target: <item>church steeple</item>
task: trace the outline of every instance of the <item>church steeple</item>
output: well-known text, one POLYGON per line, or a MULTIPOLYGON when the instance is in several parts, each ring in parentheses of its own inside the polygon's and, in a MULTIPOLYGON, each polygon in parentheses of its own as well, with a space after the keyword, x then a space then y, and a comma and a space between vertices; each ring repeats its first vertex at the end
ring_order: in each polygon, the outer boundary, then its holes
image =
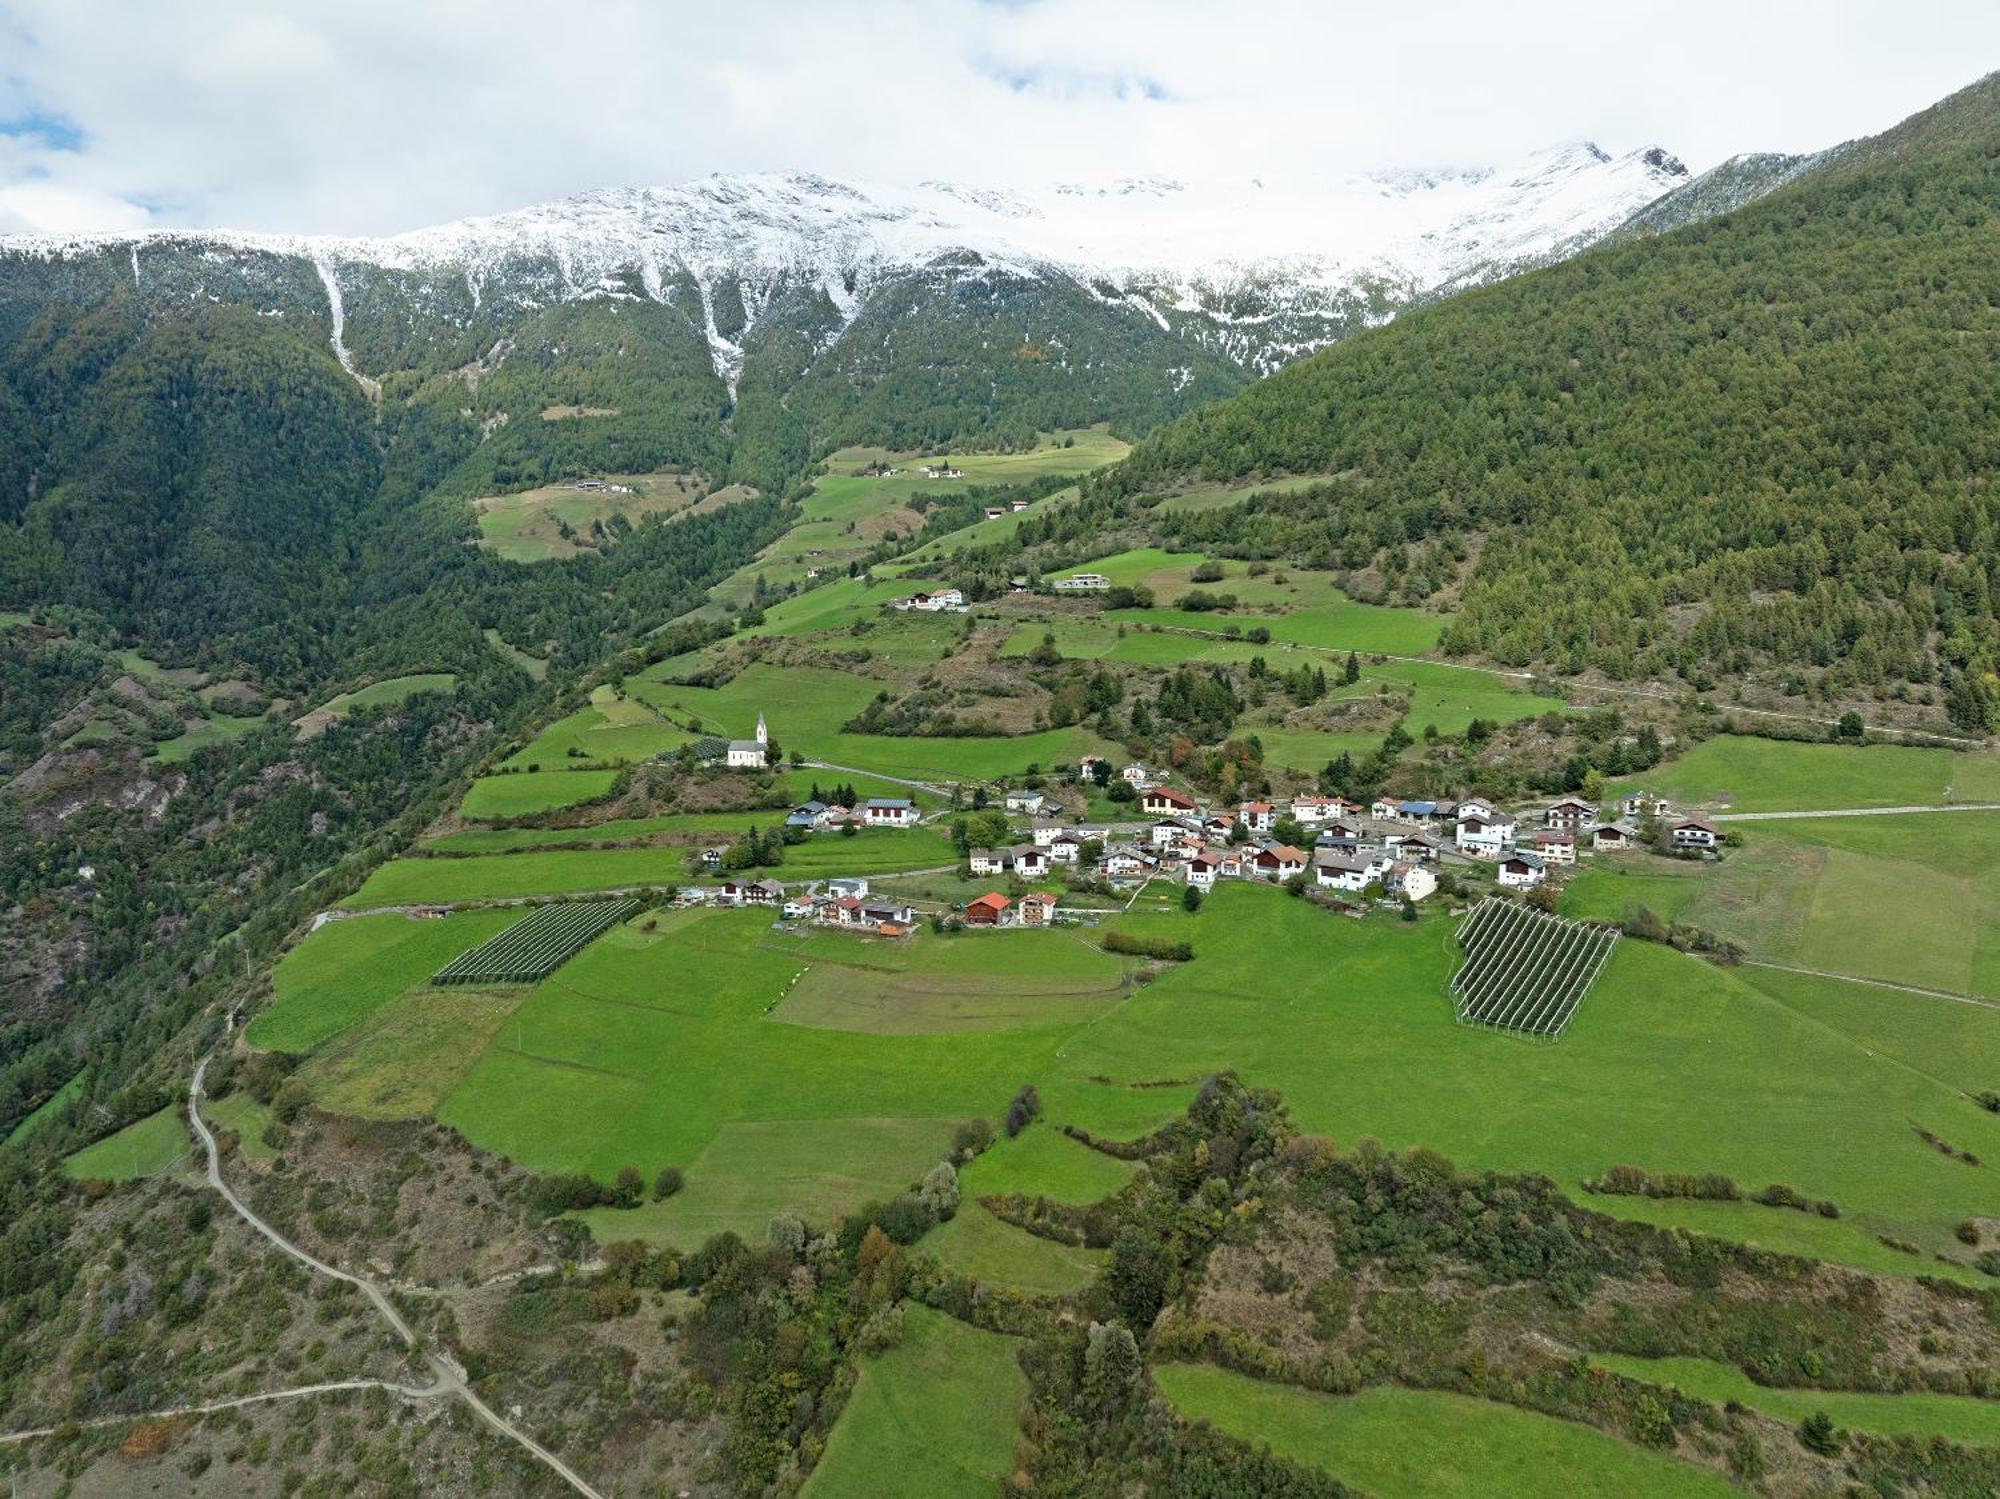
POLYGON ((755 734, 755 741, 762 746, 768 744, 768 733, 764 716, 760 710, 757 720, 755 734))

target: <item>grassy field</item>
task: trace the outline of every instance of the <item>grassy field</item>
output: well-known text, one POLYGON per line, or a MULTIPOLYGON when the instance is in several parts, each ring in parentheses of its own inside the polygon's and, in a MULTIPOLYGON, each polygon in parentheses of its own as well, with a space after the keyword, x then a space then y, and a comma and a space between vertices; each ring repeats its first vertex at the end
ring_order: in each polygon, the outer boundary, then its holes
POLYGON ((483 632, 488 644, 498 653, 522 668, 537 682, 545 680, 550 664, 546 657, 534 655, 507 642, 496 628, 488 627, 483 632))
MULTIPOLYGON (((908 503, 920 494, 948 496, 969 486, 1016 484, 1052 475, 1079 474, 1124 457, 1128 445, 1100 429, 1080 429, 1046 435, 1031 452, 1004 454, 893 454, 878 448, 846 448, 833 453, 802 506, 803 518, 751 563, 711 591, 716 602, 735 608, 752 597, 757 578, 777 587, 803 581, 808 567, 839 574, 885 537, 913 535, 925 521, 908 503), (920 465, 942 457, 965 473, 959 480, 928 480, 919 471, 920 465), (886 462, 898 470, 894 477, 863 475, 857 470, 873 462, 886 462)), ((1018 524, 1019 516, 1010 515, 953 534, 950 544, 959 546, 977 534, 993 540, 1018 524)), ((1054 502, 1046 498, 1035 503, 1035 510, 1054 502)))
POLYGON ((1995 1058, 2000 1056, 2000 1009, 1890 989, 1865 982, 1746 967, 1738 971, 1743 981, 1811 1022, 1830 1027, 1869 1050, 1881 1052, 1951 1088, 1973 1094, 1995 1086, 1995 1058))
POLYGON ((1003 1222, 974 1201, 967 1200, 951 1220, 931 1231, 917 1246, 947 1268, 987 1284, 1004 1285, 1042 1294, 1065 1295, 1081 1289, 1093 1280, 1107 1259, 1106 1252, 1059 1244, 1003 1222))
POLYGON ((1696 925, 1736 941, 1753 957, 1836 973, 1920 985, 1958 993, 2000 996, 2000 856, 2000 813, 1966 812, 1772 821, 1734 825, 1742 843, 1718 863, 1687 863, 1636 855, 1603 861, 1577 876, 1563 897, 1566 914, 1613 920, 1642 904, 1670 920, 1696 925))
POLYGON ((601 1242, 634 1237, 665 1241, 690 1250, 724 1229, 757 1243, 773 1215, 790 1212, 818 1225, 869 1201, 888 1199, 908 1189, 947 1153, 956 1120, 921 1118, 854 1118, 837 1120, 764 1120, 726 1123, 686 1166, 687 1184, 675 1197, 631 1210, 604 1209, 578 1214, 601 1242))
POLYGON ((525 997, 524 989, 481 989, 466 984, 440 988, 416 987, 380 1005, 315 1053, 297 1075, 321 1104, 335 1111, 372 1119, 415 1119, 433 1116, 484 1050, 501 1041, 501 1030, 525 997))
POLYGON ((1782 741, 1727 735, 1713 737, 1627 784, 1652 789, 1671 798, 1677 807, 1698 805, 1712 811, 1781 811, 1941 804, 1949 786, 1954 801, 2000 801, 2000 755, 1892 745, 1853 746, 1782 741))
POLYGON ((589 704, 547 726, 529 744, 502 763, 510 771, 559 771, 572 763, 610 765, 635 763, 656 757, 691 741, 695 736, 662 719, 639 698, 628 692, 623 698, 607 685, 594 689, 589 704))
POLYGON ((1101 1016, 1130 990, 1125 962, 1091 947, 1075 934, 1056 931, 1010 931, 937 938, 922 933, 916 940, 890 941, 831 933, 813 937, 805 971, 770 1015, 784 1023, 886 1034, 932 1034, 1086 1022, 1101 1016))
POLYGON ((215 1130, 234 1132, 238 1137, 238 1149, 246 1158, 262 1161, 275 1160, 279 1152, 264 1143, 263 1135, 271 1122, 270 1110, 246 1092, 237 1090, 218 1100, 204 1101, 203 1114, 215 1130))
POLYGON ((365 916, 326 923, 285 954, 273 971, 274 1001, 250 1020, 245 1039, 259 1049, 301 1053, 314 1050, 395 997, 422 982, 451 959, 486 940, 521 917, 517 910, 461 912, 441 919, 416 921, 398 914, 365 916))
POLYGON ((1798 1422, 1818 1411, 1825 1411, 1840 1428, 1922 1438, 1939 1437, 1965 1445, 2000 1446, 2000 1402, 1922 1393, 1889 1395, 1773 1388, 1757 1384, 1738 1368, 1720 1362, 1688 1357, 1645 1358, 1595 1354, 1592 1361, 1634 1379, 1674 1388, 1719 1406, 1730 1400, 1786 1422, 1798 1422))
POLYGON ((202 719, 191 723, 185 732, 173 738, 156 742, 149 757, 163 763, 183 763, 200 751, 214 745, 233 743, 264 723, 261 717, 239 717, 212 712, 202 719))
MULTIPOLYGON (((1184 611, 1162 606, 1119 612, 1115 618, 1212 635, 1226 635, 1233 626, 1238 634, 1260 627, 1270 630, 1272 641, 1329 651, 1421 655, 1434 648, 1443 629, 1442 619, 1411 609, 1372 605, 1336 598, 1330 601, 1281 613, 1230 613, 1184 611)), ((1210 591, 1229 591, 1219 583, 1210 591)))
POLYGON ((1448 1393, 1376 1387, 1345 1398, 1272 1383, 1204 1365, 1167 1365, 1154 1370, 1157 1384, 1183 1414, 1312 1466, 1382 1499, 1565 1499, 1578 1494, 1629 1496, 1634 1499, 1718 1499, 1741 1492, 1722 1478, 1667 1456, 1637 1447, 1593 1428, 1509 1406, 1448 1393))
POLYGON ((64 1158, 63 1169, 73 1180, 131 1181, 162 1174, 191 1159, 193 1145, 178 1101, 64 1158))
POLYGON ((455 687, 457 678, 455 673, 423 673, 380 681, 347 693, 340 694, 295 720, 295 725, 301 736, 322 732, 327 726, 357 709, 398 704, 421 692, 449 692, 455 687))
POLYGON ((1043 1195, 1056 1201, 1078 1204, 1093 1203, 1125 1187, 1137 1171, 1134 1165, 1090 1148, 1064 1135, 1054 1123, 1037 1122, 1012 1139, 1000 1138, 961 1172, 961 1187, 967 1198, 1018 1191, 1043 1195))
POLYGON ((595 552, 590 542, 592 522, 607 522, 617 513, 636 523, 642 516, 658 513, 670 514, 694 505, 707 494, 706 485, 696 476, 664 471, 639 475, 609 475, 606 481, 631 488, 632 493, 577 489, 572 480, 506 495, 482 497, 473 502, 480 530, 480 544, 505 560, 528 563, 595 552), (564 536, 562 525, 566 524, 574 536, 564 536))
POLYGON ((916 1304, 905 1304, 903 1341, 888 1353, 863 1359, 859 1383, 830 1435, 824 1454, 802 1491, 806 1499, 987 1499, 1011 1470, 1026 1382, 1014 1358, 1016 1340, 973 1328, 916 1304))
POLYGON ((0 1143, 0 1149, 27 1138, 63 1108, 82 1088, 86 1073, 79 1071, 33 1110, 19 1120, 0 1143))
POLYGON ((559 769, 486 776, 475 779, 461 805, 460 814, 469 819, 504 818, 569 807, 601 797, 609 793, 617 773, 609 770, 563 770, 559 769))

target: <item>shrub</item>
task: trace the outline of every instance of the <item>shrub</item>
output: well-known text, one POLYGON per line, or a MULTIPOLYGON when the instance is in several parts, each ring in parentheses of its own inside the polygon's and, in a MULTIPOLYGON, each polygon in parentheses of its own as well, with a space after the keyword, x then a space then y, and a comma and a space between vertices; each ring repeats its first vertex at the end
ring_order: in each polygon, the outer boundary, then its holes
POLYGON ((1845 1447, 1845 1438, 1835 1427, 1829 1415, 1822 1410, 1806 1417, 1799 1427, 1799 1441, 1809 1450, 1822 1456, 1837 1456, 1845 1447))
POLYGON ((952 1145, 953 1154, 967 1161, 990 1147, 995 1136, 991 1122, 982 1116, 963 1121, 955 1128, 952 1145))
POLYGON ((643 1177, 636 1167, 628 1165, 621 1168, 616 1175, 610 1193, 610 1201, 615 1207, 626 1208, 637 1207, 643 1195, 645 1186, 643 1177))
POLYGON ((926 1174, 916 1194, 927 1210, 939 1221, 947 1221, 954 1216, 960 1204, 960 1189, 956 1170, 949 1161, 941 1161, 926 1174))
POLYGON ((1016 1137, 1041 1111, 1039 1095, 1033 1084, 1024 1084, 1009 1103, 1004 1120, 1005 1132, 1009 1138, 1016 1137))
POLYGON ((677 1166, 669 1165, 662 1168, 656 1176, 653 1185, 653 1195, 656 1200, 664 1200, 671 1197, 680 1191, 684 1183, 683 1173, 677 1166))
POLYGON ((1193 960, 1194 952, 1191 944, 1185 941, 1176 942, 1161 938, 1145 938, 1118 931, 1105 933, 1100 944, 1107 952, 1151 957, 1167 961, 1185 962, 1193 960))
POLYGON ((1675 1440, 1675 1426, 1667 1409, 1651 1395, 1641 1395, 1635 1403, 1631 1419, 1631 1432, 1634 1439, 1644 1445, 1659 1447, 1672 1446, 1675 1440))
POLYGON ((907 1194, 892 1199, 878 1208, 870 1215, 883 1234, 896 1244, 913 1244, 936 1224, 936 1218, 919 1198, 907 1194))

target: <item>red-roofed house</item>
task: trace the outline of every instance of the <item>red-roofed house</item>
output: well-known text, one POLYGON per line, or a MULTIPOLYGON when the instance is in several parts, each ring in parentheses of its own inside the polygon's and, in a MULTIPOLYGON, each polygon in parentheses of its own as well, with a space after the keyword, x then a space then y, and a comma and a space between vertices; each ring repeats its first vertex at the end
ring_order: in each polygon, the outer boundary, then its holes
POLYGON ((1155 786, 1147 789, 1142 795, 1142 808, 1147 814, 1157 816, 1177 816, 1195 812, 1196 804, 1193 799, 1169 787, 1155 786))
POLYGON ((964 919, 970 925, 998 925, 1002 923, 1011 904, 1009 897, 996 893, 989 893, 967 903, 964 912, 964 919))

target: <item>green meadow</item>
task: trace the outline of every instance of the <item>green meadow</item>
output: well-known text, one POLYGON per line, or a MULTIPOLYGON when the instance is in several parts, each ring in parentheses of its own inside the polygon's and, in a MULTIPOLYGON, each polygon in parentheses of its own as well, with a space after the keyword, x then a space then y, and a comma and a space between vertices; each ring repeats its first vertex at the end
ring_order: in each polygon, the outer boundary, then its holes
POLYGON ((0 1146, 11 1145, 26 1138, 50 1120, 74 1097, 81 1091, 86 1075, 85 1071, 79 1071, 34 1109, 20 1119, 12 1128, 0 1146))
POLYGON ((1654 770, 1622 784, 1654 790, 1671 798, 1677 807, 1701 806, 1711 811, 1795 811, 1865 807, 1938 805, 1949 799, 1961 802, 2000 802, 2000 755, 1895 745, 1856 746, 1771 740, 1745 736, 1716 735, 1654 770))
POLYGON ((472 819, 504 818, 569 807, 602 797, 610 791, 617 773, 607 770, 563 770, 557 769, 480 777, 474 781, 459 809, 462 816, 472 819))
POLYGON ((1364 1492, 1390 1499, 1568 1499, 1577 1494, 1630 1496, 1634 1499, 1723 1499, 1741 1492, 1717 1475, 1578 1423, 1452 1393, 1375 1386, 1351 1396, 1331 1396, 1202 1365, 1178 1364, 1156 1368, 1155 1381, 1182 1414, 1324 1471, 1364 1492))
POLYGON ((192 1159, 193 1145, 178 1101, 64 1158, 63 1171, 74 1180, 131 1181, 162 1174, 192 1159))
MULTIPOLYGON (((338 1082, 342 1098, 403 1100, 434 1094, 437 1115, 481 1145, 539 1170, 686 1169, 688 1190, 665 1204, 592 1216, 599 1238, 662 1237, 685 1245, 719 1222, 748 1233, 788 1202, 827 1212, 916 1179, 965 1116, 996 1117, 1022 1082, 1039 1086, 1045 1118, 966 1169, 967 1195, 1020 1190, 1084 1202, 1118 1189, 1130 1168, 1061 1136, 1064 1122, 1120 1139, 1142 1133, 1184 1106, 1200 1076, 1225 1066, 1283 1092, 1300 1126, 1347 1143, 1369 1134, 1394 1147, 1435 1146, 1471 1169, 1542 1170, 1572 1191, 1613 1164, 1729 1174, 1750 1190, 1775 1181, 1842 1206, 1839 1221, 1752 1205, 1588 1199, 1592 1206, 1876 1268, 1978 1279, 1969 1267, 1928 1257, 1964 1253, 1951 1228, 1992 1205, 1984 1174, 1923 1144, 1914 1122, 1989 1160, 2000 1155, 2000 1120, 1965 1098, 1994 1016, 1973 1006, 1950 1006, 1935 1038, 1887 1048, 1898 1019, 1866 997, 1767 988, 1764 970, 1725 970, 1661 947, 1625 940, 1560 1044, 1543 1046, 1454 1025, 1444 984, 1452 962, 1447 924, 1341 920, 1272 889, 1221 888, 1194 917, 1159 903, 1112 920, 1127 931, 1191 941, 1197 957, 1130 993, 1119 964, 1070 933, 919 934, 905 945, 822 932, 805 939, 773 931, 768 911, 653 913, 605 935, 545 982, 457 1021, 420 982, 446 956, 484 937, 479 927, 378 917, 327 925, 280 965, 279 1000, 252 1028, 255 1043, 302 1045, 363 1013, 338 1082), (368 1068, 401 1066, 404 1053, 453 1057, 449 1088, 372 1087, 368 1068), (374 946, 395 937, 437 946, 374 961, 374 946), (1877 1233, 1917 1242, 1923 1259, 1886 1249, 1877 1233)), ((606 866, 671 850, 402 861, 377 878, 434 880, 467 866, 497 869, 565 858, 601 882, 606 866)))
POLYGON ((997 1492, 1012 1468, 1020 1408, 1027 1396, 1026 1381, 1015 1360, 1016 1339, 975 1329, 917 1304, 905 1305, 902 1342, 886 1353, 862 1359, 859 1381, 828 1438, 826 1448, 802 1492, 805 1499, 982 1499, 997 1492))
POLYGON ((1755 1383, 1741 1370, 1724 1363, 1692 1357, 1645 1358, 1594 1353, 1592 1361, 1629 1378, 1676 1389, 1719 1406, 1732 1401, 1782 1421, 1797 1423, 1822 1410, 1841 1428, 1894 1436, 1937 1437, 1965 1445, 2000 1446, 2000 1402, 1925 1393, 1884 1395, 1808 1389, 1777 1389, 1755 1383))
POLYGON ((545 727, 529 744, 503 762, 507 771, 558 771, 570 763, 599 765, 635 763, 656 757, 691 741, 695 736, 663 718, 632 693, 620 696, 609 685, 595 688, 587 705, 545 727))
POLYGON ((1004 1285, 1040 1294, 1066 1295, 1085 1288, 1099 1274, 1107 1258, 1106 1251, 1060 1244, 1008 1224, 968 1197, 954 1217, 925 1236, 918 1247, 948 1269, 985 1284, 1004 1285))
POLYGON ((245 1034, 250 1044, 261 1049, 300 1053, 312 1051, 384 1004, 424 981, 453 958, 480 944, 521 917, 520 911, 474 910, 428 920, 413 920, 399 914, 368 915, 328 922, 287 952, 273 970, 274 1001, 253 1018, 245 1034))

